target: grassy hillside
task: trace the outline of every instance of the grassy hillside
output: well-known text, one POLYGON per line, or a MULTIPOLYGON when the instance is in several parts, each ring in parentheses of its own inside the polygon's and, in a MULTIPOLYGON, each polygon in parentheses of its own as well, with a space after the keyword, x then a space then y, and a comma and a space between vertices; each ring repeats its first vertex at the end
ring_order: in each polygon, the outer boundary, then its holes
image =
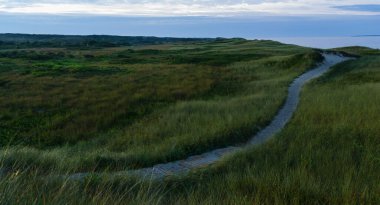
POLYGON ((291 123, 274 139, 263 146, 248 149, 226 159, 221 163, 210 169, 195 173, 191 176, 170 181, 157 191, 166 196, 162 201, 167 200, 171 203, 210 204, 357 204, 380 204, 380 140, 379 136, 380 128, 380 65, 380 52, 372 51, 370 56, 355 48, 344 48, 347 53, 354 51, 356 55, 364 55, 359 59, 346 62, 337 66, 325 76, 308 85, 302 94, 301 105, 291 123), (161 188, 166 185, 171 188, 161 188))
MULTIPOLYGON (((12 171, 6 177, 0 179, 0 203, 5 204, 224 204, 380 204, 380 143, 378 135, 380 127, 380 94, 380 52, 365 48, 343 48, 338 50, 361 58, 337 65, 328 74, 309 84, 302 92, 300 106, 291 122, 274 139, 259 147, 250 147, 212 166, 183 177, 169 178, 162 182, 145 182, 125 176, 87 178, 83 181, 69 181, 62 179, 46 180, 49 174, 87 170, 109 171, 144 166, 176 159, 217 147, 244 142, 271 119, 285 99, 287 86, 293 78, 311 67, 321 59, 313 50, 266 41, 249 41, 236 39, 222 41, 159 45, 117 49, 99 49, 89 52, 76 51, 69 54, 74 56, 75 63, 66 64, 67 58, 42 61, 61 66, 59 70, 50 68, 42 73, 27 72, 41 60, 32 60, 21 57, 2 57, 0 61, 4 71, 0 73, 0 107, 2 115, 0 119, 3 136, 0 164, 12 171), (81 65, 92 64, 96 70, 82 70, 81 65), (120 107, 139 114, 131 115, 129 111, 120 116, 120 107), (104 74, 98 70, 110 72, 113 68, 112 64, 121 70, 104 74), (25 132, 17 132, 20 127, 26 127, 25 132), (92 55, 91 60, 86 59, 85 55, 92 55), (66 119, 62 113, 70 113, 66 119), (76 64, 80 69, 71 69, 76 64), (119 99, 126 100, 118 105, 119 99), (17 122, 25 123, 17 127, 17 122)), ((36 53, 45 51, 33 49, 36 53)), ((65 49, 61 52, 73 52, 65 49)))
POLYGON ((210 43, 202 40, 190 43, 111 48, 102 48, 89 50, 60 48, 26 48, 0 51, 0 133, 2 137, 0 143, 4 147, 1 151, 1 163, 9 169, 14 170, 30 168, 45 172, 55 169, 64 172, 103 170, 124 170, 130 168, 150 166, 154 164, 180 159, 216 148, 246 142, 249 137, 269 122, 285 99, 287 86, 296 77, 322 59, 318 53, 310 49, 287 45, 269 41, 248 41, 241 39, 216 39, 210 43))

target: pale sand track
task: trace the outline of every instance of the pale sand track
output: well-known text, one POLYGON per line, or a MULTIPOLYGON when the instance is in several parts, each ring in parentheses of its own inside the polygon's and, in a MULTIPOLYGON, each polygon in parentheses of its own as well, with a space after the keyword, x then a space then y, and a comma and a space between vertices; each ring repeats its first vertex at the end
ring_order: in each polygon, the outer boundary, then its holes
MULTIPOLYGON (((330 69, 333 66, 339 63, 351 59, 337 54, 332 54, 322 53, 325 59, 324 62, 319 65, 315 68, 303 74, 294 80, 289 87, 287 100, 281 109, 269 125, 252 137, 252 139, 245 145, 241 147, 236 147, 232 146, 226 148, 218 149, 198 155, 192 156, 186 159, 162 164, 158 164, 152 167, 134 170, 114 172, 110 173, 113 176, 117 176, 132 175, 141 177, 157 179, 172 175, 178 175, 185 174, 194 169, 208 166, 218 161, 225 156, 233 153, 247 146, 259 145, 264 143, 284 128, 291 118, 296 110, 299 102, 299 97, 302 87, 309 81, 322 75, 330 69)), ((71 179, 80 180, 93 173, 79 173, 68 176, 71 179)))
MULTIPOLYGON (((333 66, 339 63, 351 59, 337 54, 332 54, 322 53, 325 59, 324 62, 319 65, 315 68, 303 74, 294 80, 289 87, 287 100, 269 125, 252 137, 250 141, 243 146, 239 147, 232 146, 227 148, 217 149, 202 154, 189 157, 186 159, 162 164, 158 164, 152 167, 134 170, 130 170, 115 172, 111 172, 106 175, 119 176, 129 175, 153 179, 161 178, 172 175, 178 175, 185 174, 192 170, 210 165, 220 160, 225 156, 247 147, 256 145, 256 146, 264 143, 284 128, 291 118, 296 110, 299 102, 299 97, 302 87, 309 81, 322 75, 330 69, 333 66)), ((97 173, 77 173, 71 175, 59 176, 73 180, 80 180, 97 173)), ((2 171, 0 170, 0 176, 2 171)))

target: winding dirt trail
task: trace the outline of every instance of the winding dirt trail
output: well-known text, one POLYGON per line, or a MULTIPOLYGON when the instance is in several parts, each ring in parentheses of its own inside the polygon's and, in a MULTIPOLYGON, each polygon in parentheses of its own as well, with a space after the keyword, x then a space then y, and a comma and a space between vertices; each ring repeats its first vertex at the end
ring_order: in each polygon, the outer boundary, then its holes
MULTIPOLYGON (((186 159, 162 164, 158 164, 152 167, 134 170, 115 172, 112 173, 113 176, 122 176, 127 174, 141 177, 157 179, 172 175, 178 175, 185 174, 194 169, 208 166, 220 160, 225 156, 233 153, 245 147, 263 144, 284 128, 291 118, 296 110, 299 102, 299 97, 302 87, 309 81, 322 75, 330 69, 333 66, 339 63, 351 59, 337 54, 322 53, 325 59, 323 63, 322 63, 314 69, 303 74, 294 80, 289 87, 287 100, 281 109, 269 125, 252 137, 252 139, 245 145, 241 147, 233 147, 235 146, 219 149, 204 153, 200 155, 192 156, 186 159)), ((83 179, 92 173, 78 173, 69 176, 70 179, 79 180, 83 179)))

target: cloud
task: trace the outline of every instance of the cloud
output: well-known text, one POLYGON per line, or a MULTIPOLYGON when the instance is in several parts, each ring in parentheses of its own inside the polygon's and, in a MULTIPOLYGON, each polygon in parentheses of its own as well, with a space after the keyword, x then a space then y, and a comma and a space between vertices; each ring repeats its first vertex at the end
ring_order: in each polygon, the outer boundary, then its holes
POLYGON ((352 5, 338 6, 334 7, 336 8, 344 10, 355 11, 361 11, 376 12, 380 12, 380 5, 368 4, 361 4, 357 5, 352 5))
POLYGON ((371 9, 371 8, 380 6, 379 0, 361 0, 360 4, 366 4, 368 8, 358 7, 354 6, 358 4, 358 0, 262 0, 166 0, 92 0, 31 0, 0 0, 0 13, 42 14, 55 14, 96 15, 140 16, 218 16, 281 15, 379 15, 380 11, 371 9))

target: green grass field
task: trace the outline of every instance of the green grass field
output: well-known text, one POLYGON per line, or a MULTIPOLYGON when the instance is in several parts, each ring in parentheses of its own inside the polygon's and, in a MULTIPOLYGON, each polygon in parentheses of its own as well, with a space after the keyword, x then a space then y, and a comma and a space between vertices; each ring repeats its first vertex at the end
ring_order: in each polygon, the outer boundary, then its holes
POLYGON ((109 48, 85 50, 75 50, 62 48, 58 51, 40 50, 5 50, 0 53, 3 66, 1 70, 0 108, 2 115, 0 119, 3 150, 1 155, 4 166, 14 170, 32 167, 41 171, 47 171, 53 168, 65 172, 109 170, 124 170, 128 168, 146 167, 158 163, 180 159, 216 148, 246 142, 250 136, 269 122, 285 99, 287 86, 295 77, 311 67, 320 60, 319 53, 310 49, 286 45, 268 41, 248 41, 239 39, 166 45, 156 45, 155 49, 138 46, 134 48, 109 48))
POLYGON ((380 51, 371 49, 354 47, 335 50, 362 57, 336 66, 327 74, 309 84, 302 92, 300 106, 292 120, 281 133, 264 145, 245 149, 210 167, 196 171, 188 176, 169 178, 160 182, 143 181, 126 176, 89 178, 82 182, 59 179, 47 180, 47 175, 83 171, 109 172, 149 166, 158 163, 171 161, 217 148, 246 142, 253 134, 269 123, 284 101, 288 85, 294 78, 321 61, 321 56, 315 50, 268 41, 248 41, 241 39, 218 39, 213 41, 179 42, 161 44, 84 49, 74 48, 0 48, 0 132, 1 136, 0 165, 8 169, 9 174, 0 180, 0 204, 380 204, 380 137, 380 106, 380 51))
POLYGON ((310 84, 303 91, 301 104, 290 124, 270 142, 261 147, 249 149, 227 159, 216 166, 180 180, 174 180, 168 184, 181 187, 181 193, 169 191, 167 195, 171 202, 180 201, 184 203, 189 201, 193 204, 203 203, 208 204, 216 204, 221 201, 227 204, 374 204, 380 204, 380 140, 379 136, 380 130, 380 91, 380 51, 375 55, 366 55, 357 60, 350 61, 339 65, 326 75, 310 84))

